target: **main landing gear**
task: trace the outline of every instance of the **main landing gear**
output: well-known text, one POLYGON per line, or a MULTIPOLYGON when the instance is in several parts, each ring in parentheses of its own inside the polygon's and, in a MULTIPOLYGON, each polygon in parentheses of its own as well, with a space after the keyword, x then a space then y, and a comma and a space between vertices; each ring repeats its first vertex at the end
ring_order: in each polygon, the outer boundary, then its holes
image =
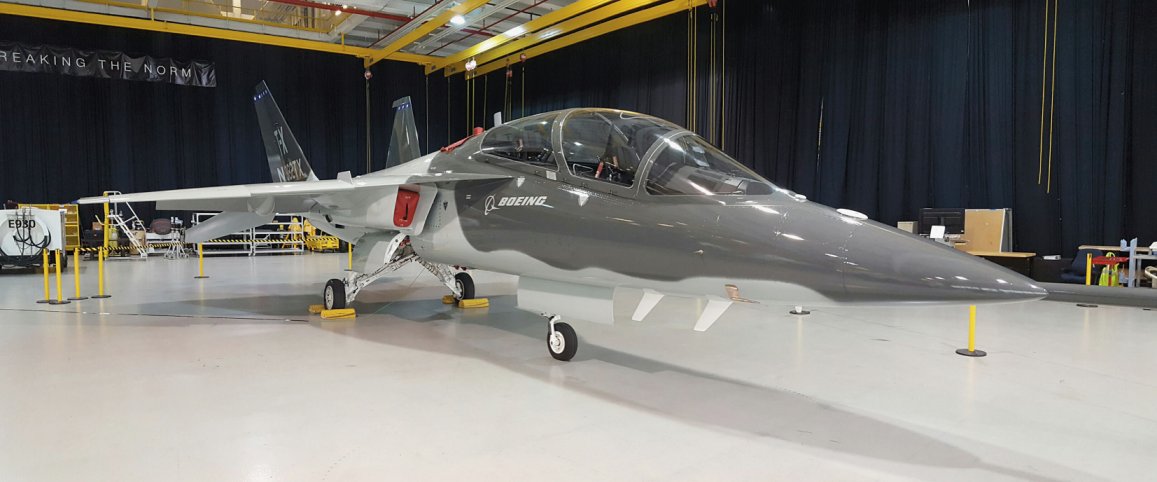
MULTIPOLYGON (((360 290, 388 273, 396 270, 412 262, 417 262, 441 281, 449 289, 456 300, 475 299, 475 285, 471 276, 465 272, 453 272, 458 267, 429 262, 419 258, 410 246, 406 235, 399 234, 390 241, 386 251, 385 262, 368 273, 351 272, 346 279, 331 279, 327 281, 323 290, 324 309, 328 310, 343 309, 353 302, 360 290)), ((561 316, 543 313, 549 322, 547 345, 550 356, 561 361, 570 361, 577 353, 579 341, 576 332, 569 324, 561 322, 561 316)))
POLYGON ((330 310, 346 308, 347 304, 346 290, 344 281, 339 279, 330 279, 327 282, 323 291, 323 302, 325 309, 330 310))
POLYGON ((471 276, 465 272, 460 272, 454 275, 455 283, 459 296, 456 298, 459 300, 475 298, 475 287, 471 276))
POLYGON ((548 350, 553 358, 562 361, 568 361, 572 359, 577 352, 578 346, 578 338, 576 332, 569 324, 561 322, 561 317, 557 315, 549 315, 543 314, 549 319, 549 328, 547 340, 548 350))
POLYGON ((418 262, 447 286, 457 300, 473 299, 475 295, 475 287, 471 276, 464 272, 454 273, 452 266, 428 262, 419 258, 410 245, 406 234, 398 234, 389 243, 383 263, 368 273, 351 272, 346 279, 329 279, 325 285, 323 292, 324 307, 328 310, 345 308, 354 301, 359 291, 388 273, 395 271, 412 262, 418 262))

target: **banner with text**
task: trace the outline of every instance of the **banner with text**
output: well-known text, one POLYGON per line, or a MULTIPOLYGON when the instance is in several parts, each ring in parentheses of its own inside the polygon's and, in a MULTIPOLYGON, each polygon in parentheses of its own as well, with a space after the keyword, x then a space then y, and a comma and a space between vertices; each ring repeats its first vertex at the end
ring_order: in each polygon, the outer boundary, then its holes
POLYGON ((216 87, 215 65, 211 62, 193 61, 179 61, 167 58, 135 57, 117 51, 81 50, 66 47, 46 46, 33 46, 17 43, 0 41, 0 71, 47 73, 77 76, 156 82, 166 82, 184 86, 216 87))

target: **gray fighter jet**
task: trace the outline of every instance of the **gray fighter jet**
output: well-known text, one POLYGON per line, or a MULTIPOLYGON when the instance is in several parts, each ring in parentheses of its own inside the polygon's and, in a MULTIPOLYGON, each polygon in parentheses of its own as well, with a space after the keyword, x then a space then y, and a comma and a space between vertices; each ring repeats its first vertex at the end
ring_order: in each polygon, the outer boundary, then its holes
POLYGON ((327 282, 322 293, 326 308, 344 308, 370 283, 410 262, 417 262, 439 278, 457 299, 474 298, 475 288, 466 267, 518 275, 518 307, 544 315, 549 322, 548 347, 553 358, 569 361, 577 351, 578 337, 562 316, 610 324, 616 288, 634 288, 644 293, 631 319, 642 321, 664 296, 699 297, 708 300, 693 329, 706 331, 731 305, 964 304, 1025 301, 1043 298, 1047 292, 1030 280, 986 261, 872 221, 858 212, 822 206, 772 184, 690 131, 658 118, 619 110, 578 108, 529 116, 486 130, 430 154, 420 156, 416 127, 408 98, 397 102, 387 169, 356 177, 345 171, 334 180, 317 180, 264 82, 254 97, 274 181, 270 183, 175 190, 81 199, 81 203, 157 201, 159 209, 215 210, 223 213, 187 231, 187 242, 200 242, 269 222, 276 213, 302 215, 321 229, 355 245, 357 272, 327 282))

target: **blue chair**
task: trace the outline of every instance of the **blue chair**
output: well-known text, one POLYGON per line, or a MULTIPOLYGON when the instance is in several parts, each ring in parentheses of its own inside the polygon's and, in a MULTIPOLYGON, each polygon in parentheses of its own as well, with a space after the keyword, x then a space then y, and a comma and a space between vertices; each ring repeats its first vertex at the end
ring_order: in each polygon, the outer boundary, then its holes
MULTIPOLYGON (((1087 255, 1091 253, 1094 258, 1104 255, 1101 250, 1093 249, 1082 249, 1077 252, 1072 264, 1061 272, 1061 281, 1067 283, 1084 284, 1086 280, 1086 269, 1087 255)), ((1095 284, 1100 275, 1101 266, 1093 266, 1092 278, 1095 284)))

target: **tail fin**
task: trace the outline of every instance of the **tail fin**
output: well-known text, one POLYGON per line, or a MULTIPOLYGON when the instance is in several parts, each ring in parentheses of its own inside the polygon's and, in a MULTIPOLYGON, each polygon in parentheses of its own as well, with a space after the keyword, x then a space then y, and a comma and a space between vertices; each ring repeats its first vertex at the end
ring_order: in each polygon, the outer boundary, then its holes
POLYGON ((411 99, 407 96, 396 100, 393 104, 395 114, 386 164, 387 168, 412 160, 421 156, 421 151, 411 99))
POLYGON ((273 181, 278 182, 315 181, 317 180, 299 144, 289 128, 266 83, 262 81, 256 88, 254 100, 262 136, 273 181))

